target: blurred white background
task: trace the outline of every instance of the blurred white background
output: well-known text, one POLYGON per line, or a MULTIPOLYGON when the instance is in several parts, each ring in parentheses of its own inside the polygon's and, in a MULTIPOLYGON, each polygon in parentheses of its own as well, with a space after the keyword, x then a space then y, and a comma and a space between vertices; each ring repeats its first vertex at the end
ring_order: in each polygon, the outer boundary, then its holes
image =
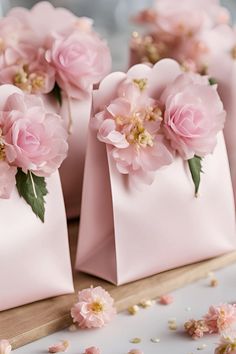
MULTIPOLYGON (((55 6, 62 6, 71 10, 79 16, 87 16, 93 18, 96 30, 107 40, 111 49, 113 58, 113 70, 126 70, 128 65, 128 44, 130 35, 135 28, 129 21, 130 17, 143 8, 151 6, 153 0, 51 0, 50 2, 55 6)), ((0 15, 3 15, 7 13, 11 7, 18 6, 24 6, 30 8, 39 1, 35 0, 0 0, 0 15)), ((234 18, 236 18, 236 0, 222 0, 222 3, 229 8, 234 18)))

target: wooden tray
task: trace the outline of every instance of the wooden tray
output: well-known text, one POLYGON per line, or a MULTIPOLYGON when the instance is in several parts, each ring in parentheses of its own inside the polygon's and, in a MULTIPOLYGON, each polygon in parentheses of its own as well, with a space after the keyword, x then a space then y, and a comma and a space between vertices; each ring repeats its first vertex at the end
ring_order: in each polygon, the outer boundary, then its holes
MULTIPOLYGON (((154 298, 206 276, 210 271, 215 270, 236 262, 236 252, 235 252, 209 260, 186 266, 172 270, 138 281, 125 285, 117 287, 102 280, 85 274, 79 273, 74 273, 74 280, 76 292, 80 289, 94 285, 100 285, 107 289, 115 299, 117 310, 121 311, 125 309, 129 306, 137 303, 144 299, 149 299, 154 298)), ((0 339, 9 339, 13 347, 16 348, 71 325, 70 309, 76 298, 75 294, 56 297, 9 310, 0 313, 0 339)), ((75 222, 69 225, 69 231, 71 243, 72 262, 74 262, 78 226, 75 222)))

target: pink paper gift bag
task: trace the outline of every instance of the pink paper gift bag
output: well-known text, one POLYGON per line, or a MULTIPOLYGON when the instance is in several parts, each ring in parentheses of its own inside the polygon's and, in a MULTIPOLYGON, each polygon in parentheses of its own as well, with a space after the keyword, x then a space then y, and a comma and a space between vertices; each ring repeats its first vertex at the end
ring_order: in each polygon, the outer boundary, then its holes
MULTIPOLYGON (((89 131, 86 157, 79 240, 76 261, 76 269, 105 279, 119 285, 174 268, 206 259, 234 250, 236 245, 234 199, 226 150, 222 130, 217 136, 214 152, 203 157, 201 180, 198 199, 194 195, 194 187, 187 161, 179 155, 174 155, 172 163, 155 171, 153 184, 137 186, 130 184, 129 175, 121 173, 128 163, 123 152, 128 142, 120 135, 122 118, 125 123, 128 118, 125 110, 129 105, 127 99, 133 100, 131 105, 133 114, 131 120, 136 115, 140 124, 141 111, 135 111, 134 106, 151 99, 145 96, 143 83, 147 82, 147 91, 160 99, 157 104, 167 97, 169 101, 174 95, 174 90, 177 86, 177 97, 186 93, 185 97, 189 98, 189 84, 186 91, 181 91, 181 82, 191 82, 193 76, 182 73, 177 63, 170 60, 164 60, 152 68, 140 65, 131 68, 127 74, 115 73, 107 77, 101 84, 99 90, 94 92, 93 114, 89 131), (176 79, 168 88, 173 96, 169 96, 167 91, 160 95, 167 82, 171 83, 176 79), (125 143, 120 150, 108 144, 113 139, 118 146, 125 143), (106 122, 98 132, 95 126, 98 122, 106 122), (119 168, 115 158, 120 153, 119 168), (109 131, 110 126, 113 130, 117 120, 117 130, 109 131), (133 87, 138 83, 139 92, 133 87), (113 122, 111 116, 114 111, 115 117, 113 122), (119 106, 123 111, 123 117, 119 111, 119 106), (145 76, 147 81, 142 80, 145 76), (120 95, 118 99, 117 91, 120 95)), ((197 82, 196 86, 208 87, 213 97, 217 97, 215 87, 210 87, 207 80, 198 76, 194 77, 197 82)), ((144 106, 147 112, 159 112, 146 109, 150 106, 144 106)), ((150 167, 151 157, 146 165, 150 167)), ((198 104, 203 99, 199 97, 198 104)), ((221 103, 217 101, 218 108, 221 103)))
POLYGON ((68 242, 68 237, 65 212, 60 180, 58 173, 54 173, 51 177, 47 178, 47 187, 49 192, 46 198, 46 206, 45 223, 35 216, 29 206, 18 194, 16 187, 9 200, 0 199, 1 216, 0 255, 0 282, 1 286, 0 295, 0 311, 50 297, 74 292, 73 285, 68 242))
POLYGON ((197 199, 193 197, 192 183, 190 175, 187 171, 183 161, 179 158, 171 165, 157 172, 154 183, 141 191, 127 189, 126 178, 118 172, 112 160, 107 153, 105 145, 97 141, 95 132, 90 131, 89 136, 85 170, 85 175, 78 249, 76 263, 76 269, 98 276, 118 285, 146 277, 170 269, 216 256, 235 249, 236 244, 235 229, 234 204, 229 169, 223 136, 219 135, 219 141, 214 154, 205 159, 200 195, 197 199), (219 175, 222 187, 219 186, 219 175))

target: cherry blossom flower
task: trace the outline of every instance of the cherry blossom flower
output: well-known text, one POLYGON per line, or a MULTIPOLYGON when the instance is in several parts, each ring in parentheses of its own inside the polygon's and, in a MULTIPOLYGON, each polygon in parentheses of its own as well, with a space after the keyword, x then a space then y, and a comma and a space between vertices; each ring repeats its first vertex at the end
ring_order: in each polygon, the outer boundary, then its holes
POLYGON ((230 328, 232 324, 236 322, 236 307, 235 305, 227 304, 220 304, 222 305, 215 306, 211 305, 208 311, 208 312, 203 318, 205 322, 209 329, 209 333, 218 333, 226 330, 230 328))
POLYGON ((91 328, 102 327, 111 321, 115 315, 116 311, 114 305, 114 301, 108 292, 99 286, 94 288, 88 288, 78 292, 78 302, 72 307, 71 311, 71 315, 74 322, 78 323, 79 327, 84 328, 91 328))

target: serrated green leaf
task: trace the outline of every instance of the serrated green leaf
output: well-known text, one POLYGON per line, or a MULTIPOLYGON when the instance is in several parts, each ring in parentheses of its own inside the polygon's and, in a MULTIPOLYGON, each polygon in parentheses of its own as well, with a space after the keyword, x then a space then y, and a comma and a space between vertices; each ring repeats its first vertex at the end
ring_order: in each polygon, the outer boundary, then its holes
POLYGON ((44 222, 45 208, 45 202, 44 198, 48 192, 46 186, 45 177, 39 177, 30 172, 26 174, 19 168, 16 177, 16 185, 19 195, 24 198, 26 202, 30 205, 34 213, 40 218, 42 222, 44 222))
POLYGON ((217 82, 214 78, 210 77, 208 80, 210 85, 214 85, 218 83, 217 82))
POLYGON ((57 83, 55 83, 53 90, 51 92, 54 97, 61 107, 62 103, 62 97, 61 90, 57 83))
POLYGON ((197 197, 200 184, 202 170, 202 166, 201 164, 202 158, 198 156, 195 155, 193 158, 188 160, 188 163, 191 174, 193 181, 193 182, 195 186, 195 197, 196 195, 197 197))

